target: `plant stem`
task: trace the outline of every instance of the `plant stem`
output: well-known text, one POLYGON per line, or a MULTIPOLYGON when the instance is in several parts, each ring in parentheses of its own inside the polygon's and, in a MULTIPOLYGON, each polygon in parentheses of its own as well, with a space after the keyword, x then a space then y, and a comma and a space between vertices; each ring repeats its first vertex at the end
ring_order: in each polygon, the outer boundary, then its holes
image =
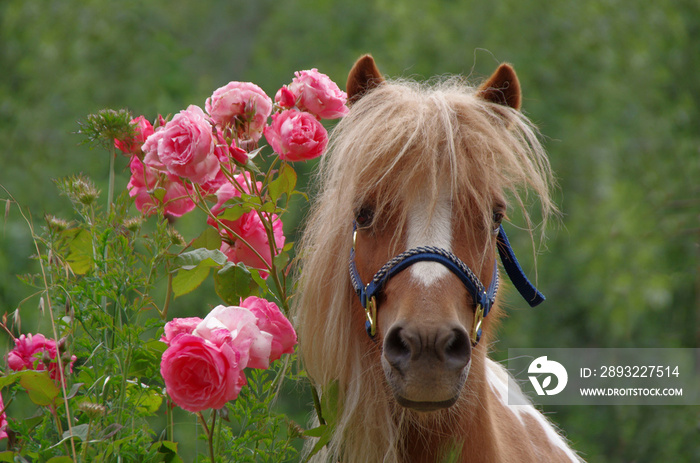
POLYGON ((215 457, 213 444, 213 440, 214 428, 216 420, 216 411, 212 410, 213 417, 211 429, 207 424, 205 419, 201 412, 197 412, 196 414, 207 436, 211 463, 215 463, 214 457, 215 457))
POLYGON ((211 463, 215 463, 215 455, 213 442, 214 442, 215 427, 216 423, 217 412, 216 410, 212 410, 212 421, 210 430, 211 432, 209 436, 209 449, 211 461, 211 463))
POLYGON ((167 320, 167 316, 168 310, 170 304, 172 293, 172 286, 173 274, 168 272, 168 277, 166 293, 166 298, 163 307, 163 309, 160 314, 162 320, 167 320))
POLYGON ((322 415, 322 410, 319 396, 315 386, 311 383, 311 388, 313 401, 314 405, 320 425, 325 425, 326 422, 322 415))
MULTIPOLYGON (((68 403, 67 393, 64 375, 64 366, 61 355, 57 355, 58 369, 63 401, 65 407, 67 423, 70 434, 70 441, 73 459, 77 462, 77 457, 72 429, 70 409, 68 403)), ((57 343, 59 339, 53 311, 47 275, 43 260, 40 257, 39 262, 43 284, 45 291, 50 321, 54 339, 57 343)), ((38 257, 42 255, 39 246, 38 239, 33 226, 31 215, 25 214, 21 207, 18 207, 21 215, 29 227, 35 249, 38 257)), ((51 408, 57 423, 57 427, 62 430, 61 425, 53 406, 51 408)), ((4 187, 0 186, 8 195, 13 202, 17 203, 15 199, 4 187)))
POLYGON ((92 422, 94 420, 90 419, 88 423, 88 430, 87 430, 85 442, 83 443, 82 460, 83 462, 87 461, 87 451, 89 444, 89 440, 92 422))
POLYGON ((107 200, 108 200, 107 206, 108 210, 108 215, 111 210, 111 205, 112 207, 114 193, 115 173, 115 167, 116 149, 112 145, 109 150, 110 161, 109 176, 108 196, 107 200))

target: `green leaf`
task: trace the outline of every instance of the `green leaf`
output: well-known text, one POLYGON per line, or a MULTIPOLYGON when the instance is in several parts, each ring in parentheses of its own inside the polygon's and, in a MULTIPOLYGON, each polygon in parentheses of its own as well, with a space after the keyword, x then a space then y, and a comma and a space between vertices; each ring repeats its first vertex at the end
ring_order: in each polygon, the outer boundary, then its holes
POLYGON ((313 448, 309 454, 309 458, 310 457, 318 453, 325 446, 329 443, 332 436, 334 427, 325 425, 320 425, 322 426, 305 431, 304 434, 310 437, 318 437, 318 440, 313 448), (318 434, 318 436, 312 435, 313 434, 318 434))
POLYGON ((151 450, 156 450, 160 457, 156 461, 166 463, 182 463, 183 461, 177 454, 177 450, 178 444, 174 442, 167 441, 155 442, 151 447, 151 450))
POLYGON ((215 228, 211 227, 207 227, 191 244, 191 248, 197 249, 201 248, 209 250, 219 250, 221 246, 221 237, 219 233, 215 228))
POLYGON ((317 427, 303 431, 303 435, 309 437, 320 437, 327 431, 328 427, 327 425, 319 425, 317 427))
POLYGON ((71 430, 65 431, 62 436, 64 440, 68 439, 72 436, 78 438, 84 442, 88 439, 89 424, 79 424, 81 425, 76 425, 72 427, 72 434, 71 430))
POLYGON ((30 400, 37 405, 42 406, 47 406, 53 404, 60 391, 53 381, 49 376, 49 372, 39 372, 27 370, 22 372, 20 384, 27 390, 30 400))
POLYGON ((148 416, 155 414, 162 404, 163 399, 156 389, 150 389, 137 385, 130 384, 126 391, 131 403, 135 406, 136 410, 139 414, 148 416))
POLYGON ((334 426, 337 420, 338 400, 339 387, 337 381, 334 381, 324 388, 321 400, 321 408, 324 420, 330 425, 334 426))
POLYGON ((93 268, 94 264, 94 259, 92 238, 90 234, 87 230, 81 229, 75 235, 69 244, 69 250, 67 260, 73 272, 77 275, 83 275, 93 268))
POLYGON ((14 455, 12 451, 7 451, 3 452, 0 452, 0 462, 7 463, 13 463, 14 461, 14 455))
POLYGON ((291 195, 296 185, 297 179, 297 175, 292 166, 286 163, 283 163, 278 172, 277 178, 270 182, 268 188, 268 192, 273 202, 276 202, 284 194, 291 195))
POLYGON ((153 190, 152 194, 158 201, 162 203, 167 192, 165 188, 160 187, 157 187, 153 190))
POLYGON ((217 249, 212 250, 204 248, 200 248, 187 252, 183 253, 177 256, 175 260, 175 264, 182 269, 190 270, 203 264, 209 266, 224 265, 227 261, 226 255, 217 249))
POLYGON ((172 287, 175 297, 178 297, 187 294, 191 292, 201 285, 208 276, 211 267, 205 266, 200 267, 196 267, 191 270, 179 270, 172 281, 172 287))
POLYGON ((286 267, 289 262, 289 255, 288 253, 283 251, 274 257, 274 262, 277 269, 282 270, 286 267))
POLYGON ((216 273, 214 277, 215 281, 215 290, 225 303, 232 305, 236 305, 240 302, 240 298, 244 298, 257 293, 258 284, 254 280, 250 270, 242 263, 235 264, 229 261, 225 266, 216 273))
POLYGON ((173 294, 177 297, 187 294, 197 288, 209 275, 210 268, 223 266, 227 261, 225 254, 218 250, 210 250, 205 248, 202 248, 181 254, 175 259, 175 263, 180 267, 172 281, 173 294))
POLYGON ((58 457, 53 457, 49 459, 46 463, 73 463, 73 461, 70 457, 66 456, 56 456, 58 457))
POLYGON ((226 208, 223 213, 217 217, 221 220, 233 221, 237 220, 246 213, 252 211, 252 205, 244 203, 238 203, 226 208))

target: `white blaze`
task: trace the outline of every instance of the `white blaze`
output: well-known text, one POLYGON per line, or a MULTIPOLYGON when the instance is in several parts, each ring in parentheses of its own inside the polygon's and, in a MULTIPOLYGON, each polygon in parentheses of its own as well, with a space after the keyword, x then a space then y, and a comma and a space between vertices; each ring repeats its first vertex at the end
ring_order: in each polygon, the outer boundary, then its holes
MULTIPOLYGON (((407 249, 423 246, 434 246, 451 251, 452 237, 452 224, 451 203, 448 193, 443 188, 432 212, 430 210, 431 204, 427 198, 419 198, 410 208, 408 222, 407 249)), ((433 262, 420 262, 409 267, 412 277, 427 287, 441 278, 449 274, 449 270, 441 264, 433 262)))

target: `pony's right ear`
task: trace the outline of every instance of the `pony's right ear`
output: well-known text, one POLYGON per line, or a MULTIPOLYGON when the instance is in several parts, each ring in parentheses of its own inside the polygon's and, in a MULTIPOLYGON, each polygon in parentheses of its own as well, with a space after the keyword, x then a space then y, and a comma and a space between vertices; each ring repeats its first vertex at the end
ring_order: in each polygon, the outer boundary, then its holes
POLYGON ((346 87, 348 100, 348 106, 360 99, 367 92, 384 82, 384 78, 379 71, 372 56, 367 54, 358 59, 349 73, 346 87))

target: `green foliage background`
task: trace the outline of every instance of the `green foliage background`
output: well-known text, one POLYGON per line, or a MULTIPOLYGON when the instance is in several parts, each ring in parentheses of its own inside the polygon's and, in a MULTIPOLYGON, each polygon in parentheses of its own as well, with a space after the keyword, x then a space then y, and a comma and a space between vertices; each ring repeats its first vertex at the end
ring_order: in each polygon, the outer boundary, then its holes
MULTIPOLYGON (((65 198, 58 197, 53 179, 84 171, 105 190, 108 170, 107 154, 78 145, 77 121, 104 107, 128 108, 151 119, 159 113, 174 113, 190 104, 202 105, 214 89, 234 79, 258 82, 270 94, 292 78, 292 71, 316 67, 341 84, 355 57, 371 51, 385 75, 424 78, 439 74, 466 74, 477 80, 489 74, 501 60, 515 64, 524 92, 524 110, 541 128, 559 184, 558 200, 563 218, 547 230, 547 247, 537 258, 538 282, 549 298, 544 307, 529 311, 514 297, 493 356, 503 360, 509 347, 700 347, 700 15, 700 4, 695 0, 637 2, 630 0, 503 1, 333 0, 221 0, 209 1, 3 0, 0 6, 0 182, 37 218, 69 209, 65 198)), ((588 461, 595 462, 700 461, 700 407, 562 407, 546 409, 588 461)), ((27 257, 33 252, 27 228, 14 211, 8 212, 0 239, 0 312, 13 312, 28 293, 14 275, 35 271, 27 257)), ((213 291, 210 301, 184 297, 176 301, 172 316, 202 315, 217 302, 213 291)), ((21 304, 23 331, 41 330, 36 299, 21 304)), ((533 268, 527 236, 512 236, 526 268, 533 268)), ((123 189, 128 179, 125 158, 119 160, 123 169, 116 184, 123 189)), ((302 212, 284 224, 287 234, 294 234, 302 212)), ((298 403, 307 399, 289 396, 290 408, 303 415, 298 403)), ((11 346, 5 335, 2 352, 11 346)), ((307 173, 314 167, 310 164, 299 168, 307 173)), ((188 222, 181 224, 187 240, 188 222)))

